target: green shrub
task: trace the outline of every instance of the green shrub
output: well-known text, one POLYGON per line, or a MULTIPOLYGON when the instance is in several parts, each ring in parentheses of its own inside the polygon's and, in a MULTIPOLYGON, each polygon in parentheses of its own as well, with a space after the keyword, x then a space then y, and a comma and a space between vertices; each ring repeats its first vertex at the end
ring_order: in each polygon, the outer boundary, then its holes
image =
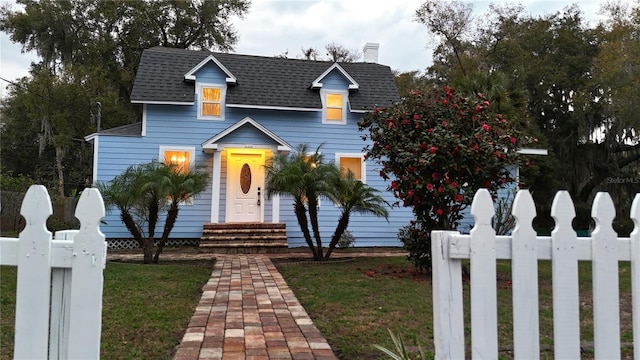
POLYGON ((344 249, 348 248, 353 247, 356 240, 355 238, 350 231, 346 230, 345 230, 337 244, 337 248, 344 249))
POLYGON ((413 263, 417 270, 421 272, 431 270, 431 245, 430 234, 427 228, 415 221, 411 221, 408 225, 399 229, 398 238, 403 244, 403 248, 409 253, 407 259, 413 263))

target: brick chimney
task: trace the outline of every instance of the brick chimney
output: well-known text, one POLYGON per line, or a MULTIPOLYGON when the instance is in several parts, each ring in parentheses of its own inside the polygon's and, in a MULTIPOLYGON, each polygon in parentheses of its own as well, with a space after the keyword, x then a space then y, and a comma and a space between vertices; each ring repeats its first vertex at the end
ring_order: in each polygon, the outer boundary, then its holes
POLYGON ((366 43, 363 47, 363 62, 376 63, 378 62, 378 54, 379 44, 377 43, 366 43))

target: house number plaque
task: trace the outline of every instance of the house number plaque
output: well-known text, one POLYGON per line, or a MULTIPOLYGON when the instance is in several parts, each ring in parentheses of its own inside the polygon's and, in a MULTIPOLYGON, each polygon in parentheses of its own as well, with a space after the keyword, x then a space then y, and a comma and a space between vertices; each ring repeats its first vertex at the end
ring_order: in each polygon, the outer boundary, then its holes
POLYGON ((241 189, 244 194, 246 194, 249 192, 251 185, 251 170, 249 165, 245 163, 242 167, 241 169, 240 176, 240 183, 241 189))

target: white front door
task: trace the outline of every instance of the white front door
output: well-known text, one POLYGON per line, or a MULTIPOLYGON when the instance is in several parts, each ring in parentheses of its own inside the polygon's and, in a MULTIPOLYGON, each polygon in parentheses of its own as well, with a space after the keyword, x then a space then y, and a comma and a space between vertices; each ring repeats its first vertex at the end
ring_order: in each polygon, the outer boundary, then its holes
POLYGON ((229 149, 227 160, 227 201, 226 222, 263 222, 264 191, 264 174, 265 152, 260 150, 251 150, 239 149, 235 150, 229 149))

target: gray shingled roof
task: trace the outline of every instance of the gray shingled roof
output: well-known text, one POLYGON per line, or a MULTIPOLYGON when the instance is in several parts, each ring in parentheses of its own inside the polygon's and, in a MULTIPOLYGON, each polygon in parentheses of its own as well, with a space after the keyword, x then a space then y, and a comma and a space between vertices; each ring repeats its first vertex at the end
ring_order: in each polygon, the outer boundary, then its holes
POLYGON ((142 130, 142 122, 138 122, 129 124, 109 129, 100 131, 99 134, 102 135, 125 136, 141 136, 142 130))
MULTIPOLYGON (((226 103, 233 104, 278 107, 309 108, 321 108, 321 101, 318 95, 319 91, 310 88, 312 82, 331 66, 331 62, 301 60, 188 50, 158 47, 154 47, 143 51, 131 96, 131 102, 194 102, 194 81, 184 80, 183 76, 211 54, 237 78, 237 84, 228 85, 226 103)), ((399 100, 397 89, 390 68, 378 63, 338 63, 360 86, 358 90, 351 92, 349 97, 352 110, 367 110, 376 105, 387 106, 390 102, 399 100)))

